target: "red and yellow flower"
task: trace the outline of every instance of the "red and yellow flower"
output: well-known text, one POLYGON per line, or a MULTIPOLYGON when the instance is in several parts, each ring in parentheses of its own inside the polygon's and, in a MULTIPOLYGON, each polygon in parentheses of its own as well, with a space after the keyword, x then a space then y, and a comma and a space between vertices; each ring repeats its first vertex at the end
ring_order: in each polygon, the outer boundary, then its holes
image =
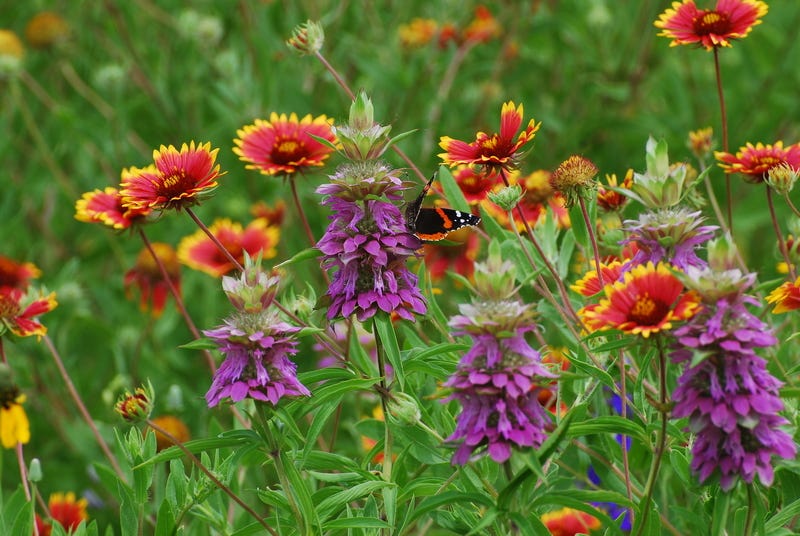
POLYGON ((599 207, 604 210, 610 212, 622 210, 626 204, 629 198, 615 190, 616 188, 629 189, 633 183, 633 170, 629 169, 621 183, 619 183, 616 174, 606 174, 606 186, 598 185, 597 196, 597 202, 599 207))
POLYGON ((718 47, 730 47, 732 40, 746 37, 754 26, 761 23, 761 19, 768 11, 768 5, 759 0, 718 0, 714 9, 706 10, 698 9, 694 0, 684 0, 680 2, 675 1, 655 22, 655 26, 663 30, 659 35, 672 39, 670 46, 687 45, 704 46, 708 51, 718 47))
POLYGON ((616 281, 620 278, 622 271, 623 263, 618 260, 614 260, 609 263, 600 263, 600 271, 603 277, 603 281, 604 285, 601 285, 598 276, 597 270, 592 270, 588 272, 574 284, 569 287, 579 294, 588 297, 594 296, 603 290, 603 287, 616 281))
MULTIPOLYGON (((169 284, 165 279, 156 261, 148 249, 144 248, 139 253, 134 267, 127 272, 124 277, 124 286, 130 299, 132 287, 137 287, 140 295, 139 303, 141 311, 146 311, 150 308, 152 316, 159 317, 163 311, 167 297, 170 293, 169 284)), ((166 271, 175 290, 180 294, 181 284, 180 265, 174 248, 168 244, 156 242, 150 245, 166 271)))
POLYGON ((546 513, 541 516, 541 521, 547 528, 552 536, 575 536, 581 534, 587 534, 591 531, 601 528, 601 522, 595 517, 583 511, 565 507, 563 509, 546 513))
POLYGON ((466 200, 470 205, 475 206, 481 204, 487 197, 490 192, 501 185, 502 181, 500 175, 489 170, 481 170, 465 165, 458 165, 452 172, 453 178, 461 190, 466 200))
POLYGON ((0 335, 8 331, 20 337, 35 336, 41 337, 46 334, 47 328, 34 318, 53 310, 57 304, 54 292, 32 300, 26 305, 22 305, 26 300, 25 292, 19 288, 7 287, 0 287, 0 335))
POLYGON ((705 159, 710 154, 712 149, 714 146, 713 131, 712 127, 706 127, 694 131, 690 131, 688 137, 688 146, 693 154, 699 159, 705 159))
POLYGON ((432 281, 440 281, 448 271, 453 271, 469 279, 471 278, 474 271, 474 263, 480 249, 480 237, 472 229, 464 228, 448 235, 448 241, 458 242, 458 245, 442 245, 431 243, 424 246, 425 263, 432 281))
POLYGON ((7 287, 16 288, 23 291, 27 290, 31 279, 38 278, 42 272, 33 264, 29 262, 20 263, 10 258, 0 255, 0 287, 7 287))
MULTIPOLYGON (((89 519, 87 511, 88 501, 84 498, 77 500, 73 492, 65 493, 53 493, 49 498, 48 503, 48 507, 51 519, 63 527, 66 531, 70 533, 79 527, 80 523, 89 519)), ((52 529, 52 525, 42 520, 38 514, 36 516, 36 523, 40 536, 50 536, 52 529)))
POLYGON ((128 175, 123 175, 120 194, 125 207, 133 209, 149 209, 154 210, 177 209, 199 203, 202 197, 207 196, 217 185, 217 179, 225 173, 220 173, 220 166, 215 164, 218 149, 211 149, 210 143, 197 144, 193 140, 189 145, 185 143, 178 149, 171 145, 161 147, 153 153, 154 165, 142 169, 132 168, 128 175))
POLYGON ((774 144, 763 144, 759 142, 755 145, 749 142, 735 154, 719 151, 715 152, 716 159, 720 161, 719 165, 727 174, 738 173, 743 174, 749 182, 759 183, 764 181, 770 169, 785 163, 795 171, 800 170, 800 142, 784 147, 782 140, 774 144))
POLYGON ((403 47, 410 48, 415 48, 424 46, 431 42, 436 35, 438 30, 438 24, 435 20, 427 18, 418 18, 413 19, 407 24, 403 24, 398 27, 398 36, 403 47))
POLYGON ((541 124, 531 119, 525 128, 520 132, 523 120, 523 104, 517 106, 510 100, 502 105, 500 132, 489 135, 483 132, 477 132, 475 141, 469 143, 446 136, 441 137, 439 145, 445 152, 438 155, 450 168, 460 164, 473 165, 479 165, 492 169, 503 169, 507 171, 516 168, 520 149, 534 138, 541 124))
POLYGON ((623 280, 605 285, 604 289, 605 297, 597 304, 590 304, 578 311, 579 316, 590 331, 614 329, 648 338, 651 334, 671 329, 674 322, 686 320, 695 315, 700 309, 700 298, 694 291, 684 292, 684 286, 665 263, 649 263, 636 266, 624 274, 623 280))
POLYGON ((800 309, 800 277, 793 282, 786 282, 771 292, 766 299, 768 303, 776 304, 772 312, 774 314, 779 314, 798 309, 800 309))
MULTIPOLYGON (((263 219, 256 219, 243 228, 241 224, 225 218, 216 220, 208 229, 238 262, 243 265, 245 251, 249 256, 254 258, 260 254, 262 259, 268 259, 274 257, 277 253, 276 247, 280 237, 280 231, 278 227, 269 224, 263 219)), ((199 230, 193 234, 182 239, 178 247, 178 260, 190 268, 204 272, 215 277, 220 277, 228 273, 236 268, 203 231, 199 230)))
POLYGON ((263 201, 258 201, 250 207, 250 214, 257 219, 263 219, 267 225, 274 226, 281 226, 284 220, 286 209, 286 203, 282 200, 278 200, 273 206, 269 205, 263 201))
MULTIPOLYGON (((152 211, 148 208, 133 208, 123 205, 123 199, 118 189, 113 187, 107 187, 103 190, 97 189, 91 192, 84 193, 81 199, 77 200, 75 218, 79 221, 90 223, 100 223, 118 230, 126 229, 132 226, 135 222, 142 220, 152 211)), ((135 168, 122 170, 122 177, 123 181, 137 170, 135 168)), ((155 171, 154 166, 150 171, 155 171)))
POLYGON ((325 161, 334 149, 316 140, 312 135, 335 144, 336 138, 331 129, 333 120, 321 115, 315 118, 309 113, 300 120, 295 112, 288 115, 272 112, 269 121, 257 118, 254 123, 237 130, 237 136, 233 150, 240 160, 249 163, 244 167, 254 169, 265 175, 292 174, 303 171, 308 168, 323 166, 325 161))
POLYGON ((463 39, 467 42, 484 43, 496 38, 502 34, 502 28, 500 24, 497 20, 486 7, 482 5, 478 5, 475 9, 474 18, 463 31, 463 39))

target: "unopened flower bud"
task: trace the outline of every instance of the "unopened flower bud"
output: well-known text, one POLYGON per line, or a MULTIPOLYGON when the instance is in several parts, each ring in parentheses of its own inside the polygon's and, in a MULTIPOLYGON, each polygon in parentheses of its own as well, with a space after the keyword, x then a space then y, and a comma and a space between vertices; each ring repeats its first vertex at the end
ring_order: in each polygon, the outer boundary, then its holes
POLYGON ((489 252, 486 262, 475 262, 474 275, 474 285, 477 293, 483 300, 506 300, 516 292, 516 267, 511 261, 503 260, 498 242, 492 241, 489 245, 489 252))
POLYGON ((317 53, 322 47, 324 43, 324 31, 322 25, 317 22, 309 20, 308 21, 295 27, 290 38, 286 42, 287 46, 301 54, 306 55, 312 55, 317 53))
POLYGON ((152 385, 148 382, 148 387, 138 387, 133 394, 127 391, 122 395, 115 405, 115 410, 126 422, 138 422, 147 420, 152 412, 154 404, 154 395, 152 385))
POLYGON ((339 126, 333 126, 332 130, 342 145, 342 150, 350 160, 371 160, 379 158, 391 144, 393 140, 388 136, 392 126, 385 126, 374 123, 374 107, 365 92, 361 91, 351 105, 348 124, 339 126))
POLYGON ((798 170, 795 170, 792 166, 785 162, 770 168, 767 173, 766 181, 773 190, 780 195, 786 195, 792 190, 798 178, 798 170))
POLYGON ((31 482, 36 483, 41 481, 43 477, 43 474, 40 460, 37 458, 33 458, 29 464, 28 473, 28 480, 31 482))
POLYGON ((511 211, 519 203, 523 196, 522 188, 518 185, 515 184, 504 188, 496 192, 489 192, 488 197, 490 201, 506 211, 511 211))
POLYGON ((387 398, 386 403, 390 419, 397 424, 404 426, 412 426, 418 423, 421 417, 421 412, 417 403, 413 396, 402 392, 390 393, 387 398))
POLYGON ((704 128, 689 132, 688 146, 694 155, 701 161, 709 157, 714 146, 713 133, 713 129, 709 127, 704 128))

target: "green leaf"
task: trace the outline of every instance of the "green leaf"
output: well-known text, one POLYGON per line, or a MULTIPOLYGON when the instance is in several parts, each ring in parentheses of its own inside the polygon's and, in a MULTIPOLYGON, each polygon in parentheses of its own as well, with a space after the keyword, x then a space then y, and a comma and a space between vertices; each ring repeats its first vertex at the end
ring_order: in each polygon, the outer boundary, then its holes
POLYGON ((373 319, 376 332, 376 338, 379 338, 379 347, 382 348, 384 355, 394 369, 394 377, 400 386, 400 390, 404 390, 404 381, 403 364, 397 339, 394 326, 388 314, 377 314, 373 319))
POLYGON ((396 488, 396 485, 382 480, 374 480, 365 482, 343 489, 319 502, 316 506, 317 514, 322 521, 328 520, 337 514, 342 510, 350 503, 358 500, 387 488, 396 488))
POLYGON ((219 348, 211 339, 207 338, 200 338, 186 343, 178 346, 180 348, 184 349, 199 350, 211 350, 219 348))
POLYGON ((445 166, 439 166, 438 179, 443 189, 446 198, 451 208, 465 212, 471 212, 471 208, 465 198, 461 189, 455 181, 449 168, 445 166))
POLYGON ((321 529, 321 524, 319 516, 319 511, 314 503, 305 478, 300 473, 295 466, 294 462, 284 450, 279 453, 281 464, 285 472, 285 476, 288 481, 289 488, 283 491, 288 494, 290 493, 294 496, 301 515, 308 525, 305 528, 307 532, 313 528, 315 531, 321 529))
POLYGON ((642 442, 647 443, 648 437, 643 427, 631 420, 615 415, 609 416, 599 416, 587 421, 573 423, 567 433, 568 437, 572 438, 597 434, 609 433, 610 434, 622 434, 631 436, 642 442))
MULTIPOLYGON (((224 433, 215 438, 192 440, 184 443, 184 447, 194 454, 201 452, 225 448, 241 448, 246 445, 251 444, 261 445, 261 437, 251 430, 232 430, 234 431, 224 433)), ((149 459, 136 466, 134 469, 150 465, 183 457, 184 453, 176 445, 160 452, 149 459)))
POLYGON ((297 253, 290 258, 274 266, 274 268, 280 268, 295 264, 309 260, 315 259, 319 259, 322 254, 318 249, 314 248, 307 248, 297 253))

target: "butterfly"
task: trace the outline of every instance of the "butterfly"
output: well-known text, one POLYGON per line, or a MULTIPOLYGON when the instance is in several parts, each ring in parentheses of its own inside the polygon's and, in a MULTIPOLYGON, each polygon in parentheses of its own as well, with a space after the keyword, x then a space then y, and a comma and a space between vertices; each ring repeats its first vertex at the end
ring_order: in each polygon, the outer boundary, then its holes
POLYGON ((480 224, 481 218, 472 214, 449 208, 422 208, 422 203, 435 178, 434 174, 414 201, 407 206, 405 214, 408 230, 423 241, 429 242, 442 240, 451 232, 466 226, 474 226, 480 224))

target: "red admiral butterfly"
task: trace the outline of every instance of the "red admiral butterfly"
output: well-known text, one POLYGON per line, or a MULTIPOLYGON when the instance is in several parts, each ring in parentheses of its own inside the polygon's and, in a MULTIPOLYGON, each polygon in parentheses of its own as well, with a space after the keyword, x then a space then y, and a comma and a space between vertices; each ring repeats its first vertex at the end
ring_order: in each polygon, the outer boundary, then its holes
POLYGON ((435 174, 428 182, 418 196, 406 209, 405 214, 408 230, 422 240, 427 242, 443 240, 451 232, 466 226, 474 226, 480 224, 481 218, 472 214, 448 208, 422 208, 421 206, 424 198, 430 188, 435 178, 435 174))

